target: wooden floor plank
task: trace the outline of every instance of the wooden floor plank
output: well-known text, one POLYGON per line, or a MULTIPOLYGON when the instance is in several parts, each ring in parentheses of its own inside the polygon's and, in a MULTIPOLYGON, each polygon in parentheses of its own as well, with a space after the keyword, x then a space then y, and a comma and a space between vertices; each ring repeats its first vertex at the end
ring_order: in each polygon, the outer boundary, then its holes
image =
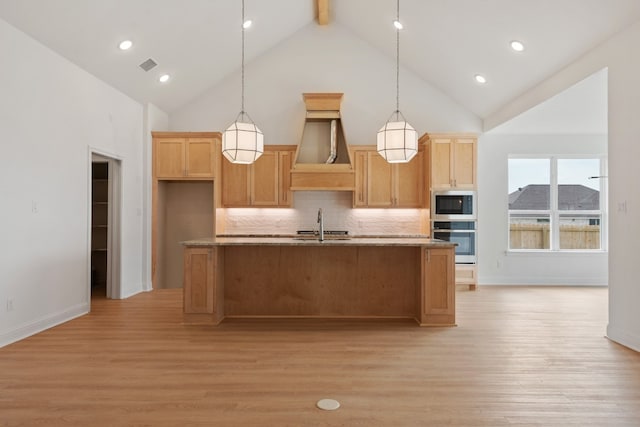
POLYGON ((603 288, 481 287, 475 292, 457 289, 457 328, 420 328, 410 321, 229 320, 216 327, 183 325, 181 290, 160 290, 123 300, 94 299, 90 314, 0 349, 0 426, 423 426, 640 426, 640 355, 604 338, 607 319, 607 290, 603 288), (336 398, 343 406, 333 413, 314 408, 320 398, 336 398))

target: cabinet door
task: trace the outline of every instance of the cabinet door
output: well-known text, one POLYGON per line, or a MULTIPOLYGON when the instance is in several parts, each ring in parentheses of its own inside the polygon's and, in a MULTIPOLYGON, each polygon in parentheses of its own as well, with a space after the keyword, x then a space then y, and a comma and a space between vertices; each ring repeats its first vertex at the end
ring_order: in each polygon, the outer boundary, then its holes
POLYGON ((279 206, 288 207, 292 205, 292 197, 290 188, 291 186, 291 170, 295 153, 294 151, 279 151, 278 154, 279 183, 278 190, 279 197, 278 204, 279 206))
POLYGON ((453 148, 453 183, 456 188, 463 189, 475 189, 476 165, 476 138, 459 138, 455 140, 453 148))
POLYGON ((215 145, 211 139, 199 138, 190 138, 186 141, 185 152, 186 162, 185 175, 191 177, 209 177, 213 178, 214 174, 214 147, 215 145))
POLYGON ((278 153, 274 151, 265 151, 256 162, 251 165, 251 204, 254 206, 277 206, 279 201, 278 186, 279 171, 278 166, 278 153))
POLYGON ((213 313, 215 304, 214 291, 214 275, 216 274, 213 253, 215 249, 209 248, 184 248, 184 284, 183 288, 184 300, 184 313, 213 313))
POLYGON ((367 207, 367 185, 368 181, 367 178, 368 174, 367 167, 367 163, 368 151, 355 151, 354 154, 355 187, 354 198, 354 207, 367 207))
POLYGON ((226 158, 222 160, 222 204, 226 207, 245 207, 250 206, 250 165, 240 164, 234 164, 229 162, 226 158))
POLYGON ((170 139, 168 138, 155 140, 155 150, 154 173, 157 178, 179 178, 184 176, 185 172, 185 138, 180 138, 170 139))
POLYGON ((453 141, 449 138, 435 138, 430 141, 431 157, 431 187, 434 189, 448 189, 452 187, 452 158, 451 160, 452 145, 453 141))
POLYGON ((423 255, 423 282, 421 323, 427 324, 448 323, 453 323, 455 320, 455 274, 454 249, 425 248, 423 255))
POLYGON ((392 165, 376 152, 367 152, 367 205, 370 207, 388 207, 393 205, 393 190, 392 165))
POLYGON ((414 158, 408 163, 394 165, 396 170, 395 176, 396 180, 395 185, 395 206, 405 208, 418 208, 423 207, 424 203, 426 190, 424 186, 424 152, 418 152, 414 158))

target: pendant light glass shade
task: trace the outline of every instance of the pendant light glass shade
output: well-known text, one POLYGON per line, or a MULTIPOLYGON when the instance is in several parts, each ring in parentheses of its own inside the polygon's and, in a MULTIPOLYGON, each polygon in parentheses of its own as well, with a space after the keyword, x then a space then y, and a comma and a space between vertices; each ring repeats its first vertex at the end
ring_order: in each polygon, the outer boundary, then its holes
POLYGON ((246 164, 250 164, 257 160, 263 154, 264 148, 264 139, 263 134, 249 117, 249 122, 241 121, 243 114, 241 113, 238 117, 225 131, 222 136, 222 153, 231 163, 246 164))
POLYGON ((399 109, 399 31, 403 28, 399 18, 399 0, 397 2, 397 16, 394 25, 396 29, 396 109, 387 122, 377 133, 377 151, 388 163, 405 163, 410 161, 418 152, 418 136, 417 132, 405 119, 399 109))
POLYGON ((401 121, 389 121, 377 132, 377 151, 388 163, 401 163, 410 161, 418 152, 418 135, 416 130, 407 122, 403 120, 401 121))
POLYGON ((250 164, 254 162, 263 154, 264 148, 264 139, 263 134, 244 110, 244 52, 245 30, 250 25, 246 25, 245 16, 244 0, 242 0, 242 42, 241 83, 241 110, 236 119, 225 131, 222 136, 222 152, 225 158, 232 163, 243 164, 250 164))

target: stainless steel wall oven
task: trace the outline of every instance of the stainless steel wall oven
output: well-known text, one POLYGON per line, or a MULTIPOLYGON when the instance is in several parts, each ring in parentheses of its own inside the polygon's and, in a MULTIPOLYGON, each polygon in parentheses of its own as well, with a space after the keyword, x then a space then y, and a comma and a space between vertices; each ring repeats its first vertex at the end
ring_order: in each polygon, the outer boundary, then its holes
POLYGON ((462 220, 458 221, 433 221, 432 226, 432 230, 433 238, 455 243, 457 243, 455 250, 455 262, 459 264, 472 264, 476 263, 477 257, 476 252, 477 248, 476 243, 476 221, 472 220, 462 220))

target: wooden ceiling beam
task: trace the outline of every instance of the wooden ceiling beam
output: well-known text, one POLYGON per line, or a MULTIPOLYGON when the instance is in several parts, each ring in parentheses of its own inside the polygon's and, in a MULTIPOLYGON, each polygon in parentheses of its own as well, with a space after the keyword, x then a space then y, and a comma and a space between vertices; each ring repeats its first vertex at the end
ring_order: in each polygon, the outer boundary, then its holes
POLYGON ((317 17, 319 25, 329 25, 329 0, 316 0, 317 10, 317 17))

